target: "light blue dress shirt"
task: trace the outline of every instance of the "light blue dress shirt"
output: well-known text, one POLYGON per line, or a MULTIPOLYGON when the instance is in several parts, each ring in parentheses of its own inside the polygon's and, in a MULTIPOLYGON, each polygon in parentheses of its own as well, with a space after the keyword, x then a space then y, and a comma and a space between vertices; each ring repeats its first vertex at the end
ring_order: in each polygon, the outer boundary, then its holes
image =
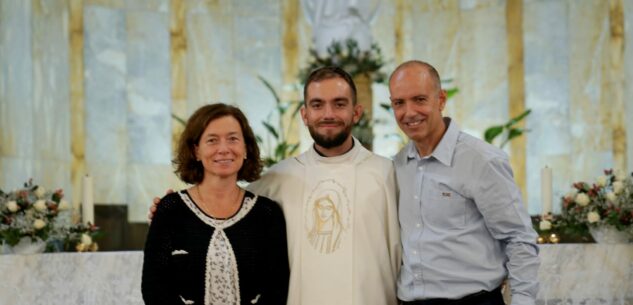
POLYGON ((538 248, 535 242, 537 237, 526 210, 523 206, 520 191, 514 182, 507 156, 502 150, 460 131, 456 123, 445 117, 444 122, 448 127, 441 141, 430 156, 420 157, 412 141, 394 158, 399 189, 399 216, 403 249, 403 262, 398 281, 398 298, 407 301, 440 298, 457 299, 482 290, 490 291, 500 286, 505 278, 509 277, 512 295, 512 304, 534 304, 538 289, 537 275, 539 266, 538 248))

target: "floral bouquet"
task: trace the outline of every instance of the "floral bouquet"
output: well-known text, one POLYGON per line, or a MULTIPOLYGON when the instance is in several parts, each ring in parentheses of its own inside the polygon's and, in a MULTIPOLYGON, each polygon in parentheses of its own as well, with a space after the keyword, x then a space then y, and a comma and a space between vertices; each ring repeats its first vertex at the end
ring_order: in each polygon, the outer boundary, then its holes
POLYGON ((573 184, 573 189, 562 198, 562 219, 566 226, 576 231, 587 231, 588 228, 610 226, 620 231, 630 231, 633 227, 633 178, 631 174, 627 175, 622 172, 617 172, 610 169, 604 171, 604 175, 597 178, 595 182, 590 184, 585 182, 577 182, 573 184))
POLYGON ((92 224, 84 224, 80 223, 69 227, 62 228, 62 234, 63 250, 71 252, 73 251, 82 252, 93 252, 98 251, 98 245, 96 240, 102 237, 103 234, 99 227, 92 224))
POLYGON ((7 193, 0 190, 0 241, 14 247, 21 239, 26 237, 34 241, 38 239, 46 241, 53 232, 57 229, 55 222, 60 213, 70 210, 70 205, 63 198, 63 192, 61 189, 53 191, 48 191, 42 187, 34 184, 31 179, 20 189, 7 193))

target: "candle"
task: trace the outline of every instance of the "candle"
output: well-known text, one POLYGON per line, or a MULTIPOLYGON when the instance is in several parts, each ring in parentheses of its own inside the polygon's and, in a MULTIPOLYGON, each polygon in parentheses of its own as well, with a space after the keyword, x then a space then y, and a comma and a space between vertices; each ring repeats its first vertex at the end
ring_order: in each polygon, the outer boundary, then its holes
POLYGON ((83 183, 82 206, 82 223, 89 223, 94 224, 94 214, 93 191, 93 181, 91 176, 87 175, 83 177, 83 183))
POLYGON ((542 211, 542 215, 546 215, 552 211, 552 169, 547 166, 541 170, 541 193, 542 211))

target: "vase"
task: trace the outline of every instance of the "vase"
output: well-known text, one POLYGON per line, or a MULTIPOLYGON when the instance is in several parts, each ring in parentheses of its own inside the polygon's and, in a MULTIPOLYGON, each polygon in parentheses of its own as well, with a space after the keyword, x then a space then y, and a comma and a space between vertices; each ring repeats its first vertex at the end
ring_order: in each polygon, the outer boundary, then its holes
POLYGON ((597 227, 590 227, 589 230, 591 235, 597 243, 608 244, 629 243, 630 239, 630 234, 626 231, 620 231, 616 228, 612 226, 599 226, 597 227))
POLYGON ((12 247, 12 254, 19 254, 23 255, 43 253, 46 249, 46 242, 38 238, 34 241, 29 237, 22 237, 16 245, 12 247))

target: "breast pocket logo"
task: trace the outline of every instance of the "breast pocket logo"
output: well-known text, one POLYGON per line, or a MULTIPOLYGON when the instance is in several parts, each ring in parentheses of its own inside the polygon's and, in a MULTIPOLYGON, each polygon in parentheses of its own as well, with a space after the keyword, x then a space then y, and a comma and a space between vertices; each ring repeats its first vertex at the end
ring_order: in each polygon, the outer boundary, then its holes
POLYGON ((350 205, 346 190, 343 186, 332 179, 320 181, 312 191, 306 202, 304 214, 305 220, 305 226, 308 240, 314 249, 323 254, 328 254, 338 250, 349 227, 351 214, 350 205))

